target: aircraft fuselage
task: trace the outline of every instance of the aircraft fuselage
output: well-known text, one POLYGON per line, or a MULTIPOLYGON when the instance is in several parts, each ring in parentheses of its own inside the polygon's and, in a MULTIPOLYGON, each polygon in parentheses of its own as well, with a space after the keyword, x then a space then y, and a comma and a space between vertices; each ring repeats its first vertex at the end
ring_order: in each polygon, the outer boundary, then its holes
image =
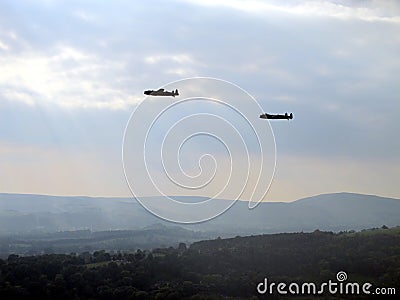
POLYGON ((271 114, 265 113, 260 115, 260 118, 265 119, 286 119, 288 120, 293 119, 293 115, 291 112, 290 114, 286 113, 284 115, 280 114, 271 114))
POLYGON ((161 89, 157 90, 148 90, 144 91, 145 96, 146 95, 157 96, 170 96, 174 97, 179 95, 179 93, 177 89, 174 91, 168 92, 170 91, 165 91, 164 89, 161 89))

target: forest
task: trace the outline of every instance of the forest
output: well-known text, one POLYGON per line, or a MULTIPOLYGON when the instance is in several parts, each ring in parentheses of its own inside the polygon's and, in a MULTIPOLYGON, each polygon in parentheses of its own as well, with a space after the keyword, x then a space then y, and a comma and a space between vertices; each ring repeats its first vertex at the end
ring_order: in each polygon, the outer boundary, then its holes
POLYGON ((178 226, 167 226, 160 224, 155 224, 138 230, 120 230, 98 231, 84 230, 49 232, 37 232, 2 235, 0 233, 0 258, 7 258, 9 254, 16 254, 26 256, 45 254, 60 254, 74 252, 92 252, 101 249, 109 252, 117 250, 124 251, 131 251, 134 249, 151 249, 161 247, 177 247, 181 241, 190 244, 197 241, 218 237, 217 233, 194 231, 188 230, 178 226))
MULTIPOLYGON (((188 246, 181 242, 178 247, 156 248, 151 250, 117 251, 109 252, 102 250, 91 252, 21 256, 12 253, 6 258, 0 260, 0 299, 193 299, 231 299, 266 298, 257 292, 257 285, 267 277, 269 281, 288 283, 314 282, 315 284, 335 280, 338 271, 346 271, 348 282, 371 283, 372 287, 394 288, 398 289, 400 285, 400 228, 383 228, 358 232, 326 232, 317 230, 310 233, 284 233, 211 240, 196 242, 188 246)), ((326 290, 320 297, 328 296, 333 299, 364 299, 375 295, 329 295, 326 290)), ((283 297, 275 293, 267 297, 271 299, 283 297)))

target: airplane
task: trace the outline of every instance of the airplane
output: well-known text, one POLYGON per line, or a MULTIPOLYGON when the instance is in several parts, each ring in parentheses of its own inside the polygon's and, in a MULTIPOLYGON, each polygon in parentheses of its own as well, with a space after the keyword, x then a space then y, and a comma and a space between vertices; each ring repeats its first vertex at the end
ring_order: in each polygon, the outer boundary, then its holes
POLYGON ((260 118, 265 119, 285 119, 290 120, 288 119, 293 119, 293 115, 291 112, 290 115, 287 113, 283 114, 285 115, 277 114, 271 114, 265 113, 260 115, 260 118))
POLYGON ((176 90, 171 92, 167 91, 166 91, 162 88, 156 91, 152 90, 148 90, 144 91, 145 96, 146 95, 157 96, 170 96, 174 97, 179 95, 179 93, 177 89, 176 90))

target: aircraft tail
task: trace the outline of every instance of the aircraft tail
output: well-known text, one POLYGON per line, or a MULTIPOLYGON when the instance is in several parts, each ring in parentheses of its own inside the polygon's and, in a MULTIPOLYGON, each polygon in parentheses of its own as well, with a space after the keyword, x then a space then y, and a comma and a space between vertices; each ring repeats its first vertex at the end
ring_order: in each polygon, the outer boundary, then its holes
POLYGON ((179 93, 177 88, 175 91, 175 95, 177 95, 178 97, 179 93))

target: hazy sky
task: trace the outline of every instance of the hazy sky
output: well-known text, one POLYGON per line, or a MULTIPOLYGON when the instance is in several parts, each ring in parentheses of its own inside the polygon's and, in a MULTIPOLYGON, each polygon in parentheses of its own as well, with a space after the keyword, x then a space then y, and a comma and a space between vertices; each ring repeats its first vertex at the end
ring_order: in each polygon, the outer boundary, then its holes
MULTIPOLYGON (((400 198, 399 180, 400 176, 400 5, 400 1, 283 1, 203 1, 14 1, 0 0, 0 192, 37 193, 61 195, 124 196, 131 195, 124 177, 121 159, 122 140, 125 127, 132 112, 144 98, 143 90, 156 88, 187 77, 200 76, 219 78, 236 84, 254 96, 264 110, 273 113, 294 112, 294 120, 271 122, 277 145, 277 164, 276 175, 267 198, 271 201, 289 201, 316 194, 343 191, 373 194, 400 198)), ((187 160, 194 159, 196 167, 201 152, 185 156, 187 160)), ((256 115, 255 122, 269 126, 256 115)))

